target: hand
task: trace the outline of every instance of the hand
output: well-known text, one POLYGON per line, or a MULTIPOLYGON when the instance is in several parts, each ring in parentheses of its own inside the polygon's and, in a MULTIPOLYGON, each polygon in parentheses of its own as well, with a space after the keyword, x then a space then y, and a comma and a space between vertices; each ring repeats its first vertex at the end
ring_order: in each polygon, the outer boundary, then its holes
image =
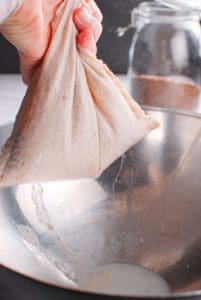
MULTIPOLYGON (((20 67, 23 77, 24 83, 29 84, 35 69, 41 62, 47 50, 51 35, 51 24, 54 18, 56 12, 64 0, 24 0, 19 9, 0 26, 0 30, 5 37, 17 48, 20 59, 20 67)), ((74 11, 73 19, 78 31, 77 42, 79 47, 86 49, 96 55, 96 43, 102 31, 101 20, 102 22, 102 16, 100 11, 94 1, 95 0, 85 0, 86 5, 80 7, 74 11)))

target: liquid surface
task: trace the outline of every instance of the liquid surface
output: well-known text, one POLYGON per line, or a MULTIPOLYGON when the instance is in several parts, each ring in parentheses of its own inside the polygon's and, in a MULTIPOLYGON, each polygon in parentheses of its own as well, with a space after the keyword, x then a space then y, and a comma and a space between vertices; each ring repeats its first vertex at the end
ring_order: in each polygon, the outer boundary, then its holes
POLYGON ((137 102, 144 105, 158 106, 161 107, 179 109, 191 111, 197 111, 201 101, 201 90, 200 86, 196 84, 192 81, 182 77, 170 77, 149 75, 145 75, 134 75, 131 80, 132 95, 137 102))
POLYGON ((133 265, 127 264, 111 264, 98 268, 93 274, 83 281, 82 287, 88 291, 107 294, 110 295, 132 296, 137 295, 144 295, 142 296, 151 295, 156 296, 170 293, 170 289, 167 282, 163 278, 157 274, 145 268, 133 265))

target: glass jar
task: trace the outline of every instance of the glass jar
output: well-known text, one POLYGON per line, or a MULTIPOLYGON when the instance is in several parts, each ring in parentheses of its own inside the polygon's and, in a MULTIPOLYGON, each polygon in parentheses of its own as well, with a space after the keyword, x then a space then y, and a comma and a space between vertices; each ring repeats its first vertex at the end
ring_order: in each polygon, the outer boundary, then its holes
POLYGON ((191 111, 201 111, 201 55, 201 30, 199 16, 198 12, 194 10, 175 10, 164 6, 154 2, 143 2, 132 13, 132 22, 136 29, 129 52, 129 72, 130 90, 132 95, 137 102, 144 105, 152 105, 161 107, 174 108, 191 111))

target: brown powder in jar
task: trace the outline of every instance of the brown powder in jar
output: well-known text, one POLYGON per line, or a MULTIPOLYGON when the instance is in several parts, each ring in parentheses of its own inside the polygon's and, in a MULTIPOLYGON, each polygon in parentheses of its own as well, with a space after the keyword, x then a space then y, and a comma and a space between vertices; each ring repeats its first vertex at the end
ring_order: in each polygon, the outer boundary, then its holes
POLYGON ((158 107, 173 108, 191 111, 196 111, 198 107, 199 103, 201 99, 201 87, 193 82, 189 80, 184 77, 172 77, 145 75, 133 75, 131 85, 132 91, 131 89, 132 95, 137 102, 143 105, 158 106, 158 107))

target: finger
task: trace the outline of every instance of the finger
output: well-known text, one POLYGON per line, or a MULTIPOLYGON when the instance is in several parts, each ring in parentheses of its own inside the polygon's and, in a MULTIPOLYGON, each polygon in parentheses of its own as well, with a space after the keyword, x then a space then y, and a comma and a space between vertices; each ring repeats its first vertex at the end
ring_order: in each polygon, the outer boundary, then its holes
POLYGON ((95 43, 93 32, 89 29, 87 29, 85 30, 79 34, 78 34, 77 38, 77 42, 78 46, 90 52, 95 55, 97 51, 96 42, 95 43))
POLYGON ((38 60, 27 57, 22 54, 19 53, 20 61, 20 68, 23 78, 24 83, 27 85, 29 84, 33 75, 35 68, 38 66, 39 62, 38 60))
POLYGON ((73 18, 75 24, 79 32, 81 32, 87 29, 90 29, 93 33, 95 41, 97 41, 99 38, 102 32, 102 27, 101 23, 90 14, 87 9, 83 7, 80 7, 74 11, 73 18))
POLYGON ((85 0, 86 3, 92 15, 100 22, 102 22, 103 18, 102 14, 99 8, 95 2, 94 0, 85 0))

